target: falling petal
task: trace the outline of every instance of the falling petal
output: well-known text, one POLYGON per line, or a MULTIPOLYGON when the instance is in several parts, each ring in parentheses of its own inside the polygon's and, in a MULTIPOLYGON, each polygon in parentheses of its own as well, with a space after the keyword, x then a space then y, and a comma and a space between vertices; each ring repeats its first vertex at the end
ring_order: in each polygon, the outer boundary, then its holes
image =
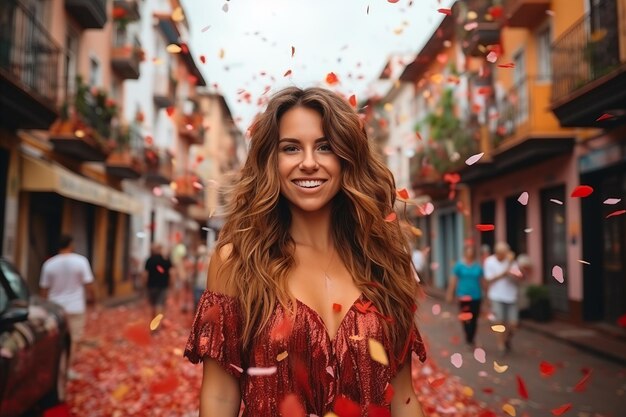
POLYGON ((607 113, 604 113, 595 120, 597 121, 601 121, 609 119, 613 119, 615 116, 611 114, 607 113))
POLYGON ((626 314, 625 314, 621 316, 617 319, 617 324, 621 327, 626 327, 626 314))
POLYGON ((450 8, 440 8, 436 11, 439 13, 447 15, 452 15, 452 12, 450 8))
POLYGON ((560 283, 563 283, 564 281, 563 271, 561 267, 559 266, 553 266, 552 271, 552 275, 554 279, 560 283))
POLYGON ((387 0, 388 2, 393 4, 398 2, 400 0, 387 0))
POLYGON ((510 404, 507 403, 502 406, 502 409, 504 412, 512 417, 515 417, 516 415, 516 411, 514 407, 510 404))
POLYGON ((396 191, 396 192, 399 197, 404 199, 407 200, 409 199, 409 194, 406 188, 402 188, 402 189, 396 191))
POLYGON ((438 377, 440 378, 436 378, 431 381, 430 382, 431 387, 436 388, 440 386, 445 382, 446 378, 447 377, 438 377))
POLYGON ((463 359, 461 354, 459 353, 454 353, 451 357, 451 362, 456 368, 460 368, 461 367, 463 363, 463 359))
POLYGON ((619 210, 615 211, 606 216, 606 218, 608 218, 621 215, 626 213, 626 210, 619 210))
POLYGON ((276 358, 278 362, 280 362, 289 356, 287 351, 281 352, 283 353, 278 354, 276 358))
POLYGON ((432 314, 435 315, 439 315, 441 312, 441 306, 438 304, 436 304, 432 306, 432 314))
POLYGON ((511 63, 501 64, 496 65, 500 68, 506 68, 508 69, 515 68, 515 65, 512 61, 511 63))
POLYGON ((498 57, 498 55, 493 51, 492 51, 487 55, 486 60, 491 63, 495 63, 497 61, 498 57))
POLYGON ((610 205, 614 205, 620 202, 622 200, 619 198, 608 198, 602 203, 605 204, 610 205))
POLYGON ((334 312, 338 313, 341 312, 342 308, 342 306, 341 304, 333 303, 332 307, 334 312))
POLYGON ((527 228, 523 230, 525 231, 523 232, 527 233, 531 233, 533 230, 533 228, 527 228))
POLYGON ((290 69, 286 71, 283 76, 284 77, 290 76, 292 74, 292 70, 290 69))
POLYGON ((476 227, 477 230, 483 232, 489 231, 493 231, 495 228, 496 227, 492 224, 477 224, 476 227))
POLYGON ((586 197, 593 193, 593 191, 594 191, 592 187, 587 185, 579 185, 572 191, 571 196, 572 197, 586 197))
POLYGON ((550 199, 549 201, 554 203, 556 204, 563 205, 563 202, 557 199, 550 199))
POLYGON ((179 53, 183 50, 182 49, 179 45, 174 44, 170 44, 166 47, 166 51, 169 53, 175 53, 173 54, 179 53))
POLYGON ((499 333, 501 333, 505 332, 506 328, 504 325, 492 325, 491 327, 492 331, 499 333))
POLYGON ((284 416, 295 417, 306 417, 306 412, 297 395, 292 393, 285 396, 279 405, 279 411, 280 415, 284 416))
POLYGON ((229 8, 228 3, 225 3, 222 8, 222 10, 226 13, 228 12, 229 8))
POLYGON ((462 390, 462 392, 465 396, 470 397, 470 398, 474 396, 474 390, 468 386, 464 386, 462 390))
POLYGON ((474 351, 474 358, 480 363, 485 363, 486 361, 486 354, 484 349, 480 348, 476 348, 474 351))
POLYGON ((560 416, 571 409, 572 408, 572 404, 571 403, 567 403, 555 409, 552 409, 551 412, 554 416, 560 416))
POLYGON ((472 165, 478 161, 483 157, 484 153, 478 153, 480 154, 476 154, 466 159, 465 163, 470 166, 472 165))
POLYGON ((556 367, 550 363, 549 363, 545 361, 541 361, 539 366, 540 372, 540 374, 544 377, 549 377, 553 375, 556 369, 556 367))
POLYGON ((251 376, 267 376, 272 375, 276 373, 277 367, 275 366, 271 366, 273 367, 251 367, 246 370, 247 374, 251 376))
POLYGON ((325 79, 327 84, 332 85, 338 84, 339 82, 339 80, 337 76, 334 72, 331 72, 327 74, 325 79))
POLYGON ((498 373, 504 373, 508 369, 508 365, 499 365, 495 360, 494 362, 494 370, 498 373))
POLYGON ((384 220, 388 222, 392 222, 396 220, 397 216, 395 212, 392 212, 386 216, 384 220))
POLYGON ((517 384, 518 388, 518 393, 521 398, 527 400, 529 397, 525 382, 524 381, 519 375, 516 375, 517 384))
POLYGON ((375 361, 384 365, 388 365, 389 363, 387 355, 383 346, 380 342, 374 339, 370 338, 368 341, 369 351, 371 358, 375 361))
POLYGON ((356 97, 354 94, 349 97, 349 102, 352 107, 356 107, 357 106, 357 102, 356 97))
POLYGON ((154 331, 155 330, 159 327, 160 323, 163 318, 163 314, 159 313, 158 315, 153 318, 150 324, 150 330, 154 331))
POLYGON ((211 25, 208 25, 201 29, 201 32, 205 32, 211 28, 211 25))
POLYGON ((582 392, 586 390, 586 386, 591 376, 592 371, 589 371, 585 373, 585 374, 578 383, 574 386, 573 391, 578 392, 582 392))
POLYGON ((295 52, 295 47, 293 46, 291 46, 291 56, 293 59, 295 52))
POLYGON ((524 206, 528 204, 529 194, 528 192, 523 192, 518 198, 518 202, 524 206))
POLYGON ((169 117, 173 117, 172 116, 175 110, 175 107, 173 106, 169 106, 166 108, 166 112, 169 117))
POLYGON ((580 260, 577 260, 578 262, 586 265, 590 265, 590 263, 586 261, 582 260, 578 259, 580 260))

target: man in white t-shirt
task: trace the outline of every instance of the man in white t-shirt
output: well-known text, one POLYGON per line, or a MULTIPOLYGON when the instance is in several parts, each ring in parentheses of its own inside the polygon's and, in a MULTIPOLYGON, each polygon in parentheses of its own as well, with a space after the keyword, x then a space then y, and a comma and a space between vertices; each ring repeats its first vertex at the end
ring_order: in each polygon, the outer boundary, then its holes
POLYGON ((514 263, 514 255, 507 243, 503 242, 498 242, 495 246, 494 254, 487 257, 484 263, 484 276, 488 284, 488 298, 490 301, 492 313, 495 315, 495 323, 505 325, 505 331, 497 334, 497 343, 499 352, 503 354, 511 350, 511 342, 513 333, 518 324, 518 286, 522 275, 515 273, 514 263))
POLYGON ((78 344, 83 338, 85 323, 86 302, 91 303, 95 301, 94 286, 94 277, 88 260, 83 256, 73 252, 73 238, 67 234, 60 237, 58 254, 49 259, 43 264, 40 279, 40 294, 42 298, 50 300, 62 306, 67 315, 72 340, 71 353, 71 359, 75 358, 78 344))

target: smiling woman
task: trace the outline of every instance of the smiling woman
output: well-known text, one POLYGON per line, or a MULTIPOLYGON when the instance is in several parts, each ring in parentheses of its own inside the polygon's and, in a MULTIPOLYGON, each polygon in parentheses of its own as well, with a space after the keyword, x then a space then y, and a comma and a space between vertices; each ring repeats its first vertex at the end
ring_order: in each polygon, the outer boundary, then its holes
POLYGON ((207 290, 202 297, 184 354, 194 363, 204 361, 200 417, 238 415, 241 399, 246 406, 244 416, 309 415, 323 416, 332 411, 342 416, 348 408, 362 415, 383 411, 395 417, 423 415, 411 386, 410 359, 413 354, 425 361, 425 350, 414 319, 419 288, 413 274, 408 244, 397 222, 384 220, 392 210, 396 194, 392 174, 374 155, 354 108, 338 95, 320 88, 301 89, 293 87, 277 92, 251 129, 251 148, 233 195, 229 214, 210 264, 207 290))

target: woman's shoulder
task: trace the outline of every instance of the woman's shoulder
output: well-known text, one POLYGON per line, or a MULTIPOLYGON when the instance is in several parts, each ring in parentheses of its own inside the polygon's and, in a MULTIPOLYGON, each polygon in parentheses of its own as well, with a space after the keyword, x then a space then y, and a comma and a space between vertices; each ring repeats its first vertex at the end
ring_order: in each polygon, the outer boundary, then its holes
POLYGON ((227 295, 233 297, 236 295, 233 287, 230 283, 232 272, 232 267, 227 263, 233 248, 231 243, 227 243, 215 251, 214 251, 209 262, 207 281, 207 290, 216 293, 227 295))

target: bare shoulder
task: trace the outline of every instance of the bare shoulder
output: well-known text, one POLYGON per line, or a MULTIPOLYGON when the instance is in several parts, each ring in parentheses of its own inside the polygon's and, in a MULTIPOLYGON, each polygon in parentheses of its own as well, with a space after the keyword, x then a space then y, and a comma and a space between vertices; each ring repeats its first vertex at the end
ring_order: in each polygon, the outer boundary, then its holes
POLYGON ((218 251, 214 252, 210 259, 208 271, 207 284, 207 290, 234 296, 234 291, 227 286, 227 282, 231 275, 232 269, 224 264, 229 257, 232 251, 232 244, 229 243, 224 246, 218 251))

